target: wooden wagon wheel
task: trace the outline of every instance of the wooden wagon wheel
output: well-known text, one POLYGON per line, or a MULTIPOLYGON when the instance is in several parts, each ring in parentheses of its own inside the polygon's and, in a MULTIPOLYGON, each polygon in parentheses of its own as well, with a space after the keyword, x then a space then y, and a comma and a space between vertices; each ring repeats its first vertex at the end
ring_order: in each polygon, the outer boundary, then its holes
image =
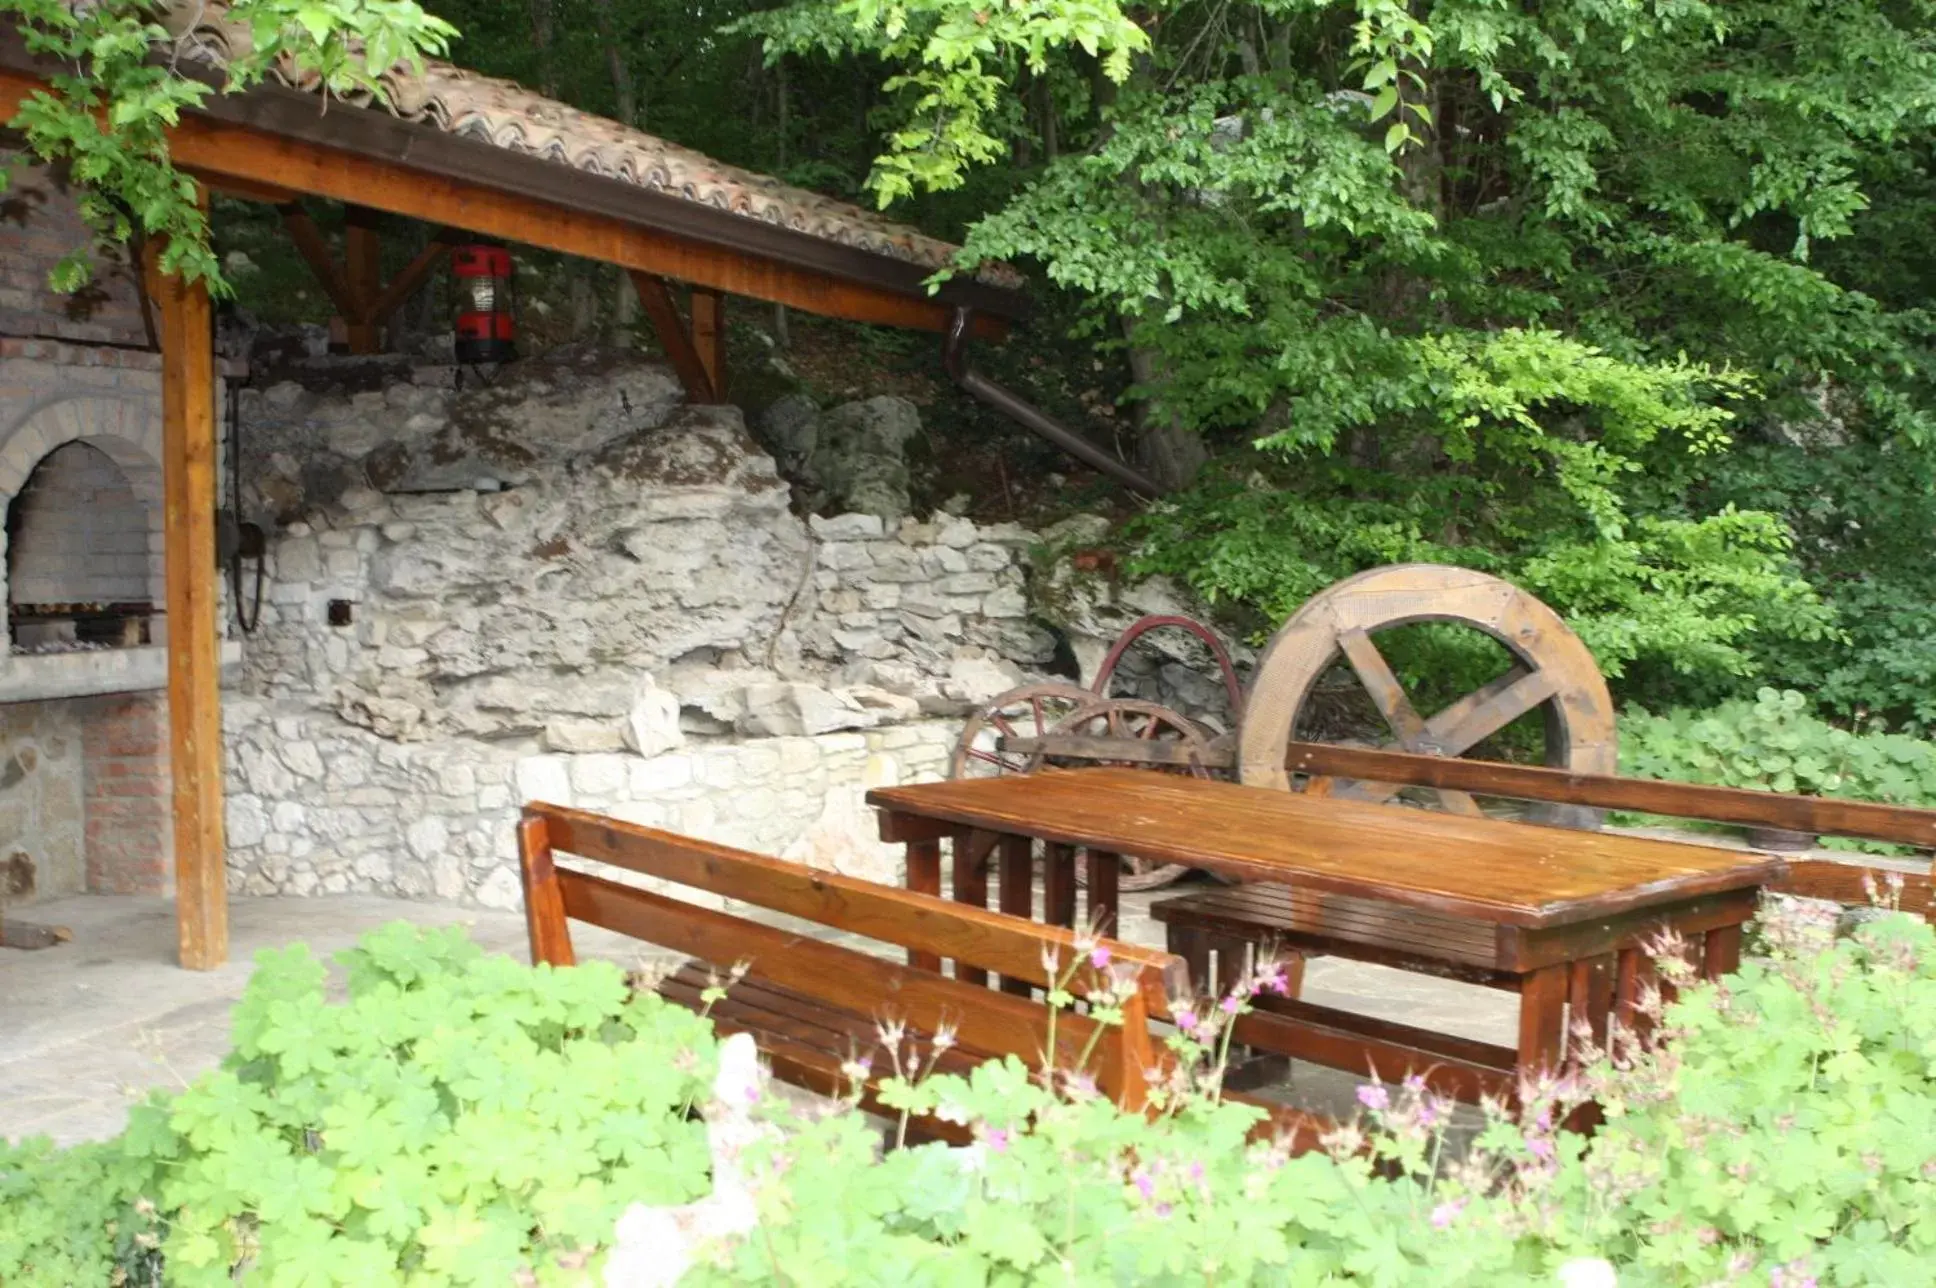
MULTIPOLYGON (((1203 731, 1186 717, 1166 707, 1138 699, 1118 698, 1097 700, 1064 718, 1051 732, 1055 734, 1179 743, 1192 753, 1192 764, 1186 769, 1157 769, 1153 772, 1178 772, 1206 778, 1210 774, 1201 761, 1210 744, 1203 731)), ((1118 888, 1125 891, 1153 890, 1170 884, 1188 873, 1188 865, 1156 862, 1124 854, 1118 888)), ((1071 765, 1089 767, 1111 765, 1152 768, 1143 762, 1087 758, 1069 761, 1071 765)), ((1077 883, 1087 885, 1087 866, 1077 865, 1077 883)))
POLYGON ((1095 693, 1073 683, 1051 681, 1022 685, 991 698, 968 717, 950 760, 949 778, 954 779, 1032 772, 1040 758, 1003 751, 998 744, 1001 738, 1039 738, 1047 734, 1068 715, 1097 701, 1095 693))
POLYGON ((1100 665, 1091 687, 1098 696, 1107 698, 1115 670, 1131 646, 1144 635, 1158 629, 1180 629, 1192 635, 1205 645, 1218 669, 1225 691, 1229 716, 1234 723, 1240 720, 1243 707, 1242 686, 1226 646, 1218 635, 1207 626, 1187 616, 1175 615, 1147 615, 1138 619, 1125 628, 1100 665))
MULTIPOLYGON (((1606 684, 1587 648, 1553 611, 1527 592, 1488 574, 1443 565, 1407 563, 1369 570, 1331 586, 1308 601, 1273 637, 1258 664, 1239 741, 1239 770, 1243 783, 1289 789, 1285 749, 1319 680, 1341 654, 1391 730, 1396 750, 1457 757, 1530 710, 1541 709, 1545 728, 1545 764, 1598 775, 1616 773, 1615 712, 1606 684), (1501 643, 1516 659, 1511 669, 1427 719, 1419 715, 1372 638, 1374 631, 1419 622, 1446 622, 1471 626, 1501 643)), ((1398 786, 1313 777, 1306 790, 1383 801, 1397 794, 1398 786)), ((1599 813, 1579 807, 1541 807, 1537 820, 1583 827, 1598 826, 1599 813)), ((1480 808, 1468 793, 1439 789, 1439 801, 1448 811, 1477 815, 1480 808)))

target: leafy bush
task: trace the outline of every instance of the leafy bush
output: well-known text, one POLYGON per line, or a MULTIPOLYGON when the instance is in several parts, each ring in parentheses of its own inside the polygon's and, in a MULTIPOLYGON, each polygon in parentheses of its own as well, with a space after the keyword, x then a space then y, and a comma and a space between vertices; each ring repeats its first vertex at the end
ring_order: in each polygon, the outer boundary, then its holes
MULTIPOLYGON (((1936 743, 1881 731, 1858 733, 1832 725, 1814 714, 1806 694, 1763 688, 1754 701, 1733 701, 1706 711, 1674 710, 1658 714, 1631 707, 1620 718, 1620 759, 1622 772, 1631 776, 1820 796, 1836 796, 1901 805, 1936 806, 1936 743)), ((1879 847, 1831 838, 1829 844, 1874 849, 1879 847)))
MULTIPOLYGON (((1283 978, 1268 961, 1223 999, 1177 1010, 1176 1073, 1157 1087, 1154 1118, 1121 1113, 1077 1074, 993 1061, 965 1077, 918 1075, 934 1062, 897 1024, 882 1025, 888 1059, 911 1074, 884 1089, 889 1105, 970 1125, 975 1144, 879 1152, 879 1130, 853 1111, 810 1111, 770 1098, 758 1110, 775 1129, 738 1157, 760 1219, 750 1235, 707 1245, 685 1282, 822 1284, 1153 1283, 1551 1286, 1560 1268, 1605 1258, 1625 1288, 1719 1283, 1917 1288, 1936 1281, 1936 934, 1920 920, 1885 915, 1838 942, 1825 925, 1786 914, 1767 919, 1758 956, 1720 988, 1693 983, 1667 944, 1661 966, 1684 990, 1662 1018, 1665 1046, 1645 1054, 1624 1038, 1577 1077, 1530 1086, 1519 1116, 1492 1107, 1478 1139, 1455 1149, 1447 1133, 1452 1107, 1418 1082, 1359 1088, 1365 1115, 1304 1156, 1248 1135, 1259 1111, 1218 1099, 1233 1017, 1283 978), (1568 1115, 1591 1098, 1607 1117, 1591 1139, 1560 1130, 1568 1115)), ((618 972, 597 966, 559 972, 481 957, 459 938, 388 929, 352 955, 352 1001, 325 1006, 307 953, 268 954, 238 1021, 238 1050, 225 1068, 133 1124, 125 1140, 58 1153, 38 1144, 0 1152, 0 1282, 26 1284, 153 1283, 158 1246, 171 1283, 593 1283, 624 1202, 672 1203, 709 1188, 708 1159, 686 1112, 711 1057, 704 1021, 627 993, 618 972)))
POLYGON ((713 1053, 710 1025, 690 1012, 629 988, 622 972, 606 963, 558 972, 484 954, 457 929, 430 932, 397 922, 341 956, 350 976, 347 1002, 326 1001, 324 967, 303 947, 265 952, 234 1016, 233 1051, 220 1068, 177 1095, 137 1107, 121 1141, 57 1154, 32 1144, 0 1156, 0 1194, 33 1194, 25 1223, 0 1236, 0 1284, 106 1284, 106 1264, 137 1270, 157 1240, 169 1285, 227 1284, 239 1273, 262 1283, 508 1283, 526 1266, 543 1282, 574 1282, 629 1202, 677 1203, 708 1187, 704 1129, 687 1112, 707 1085, 713 1053), (138 1211, 159 1212, 158 1225, 141 1237, 138 1211))
MULTIPOLYGON (((919 1083, 902 1100, 974 1125, 978 1143, 963 1152, 921 1147, 874 1160, 871 1136, 851 1114, 806 1124, 770 1145, 754 1166, 761 1219, 757 1235, 718 1252, 701 1283, 993 1283, 1548 1285, 1567 1262, 1608 1258, 1624 1285, 1929 1285, 1936 1280, 1936 935, 1918 919, 1882 917, 1846 942, 1797 917, 1773 919, 1766 934, 1768 952, 1719 989, 1692 984, 1667 945, 1662 968, 1687 987, 1664 1017, 1665 1048, 1641 1058, 1627 1041, 1578 1078, 1532 1087, 1517 1119, 1499 1112, 1462 1157, 1447 1142, 1452 1107, 1415 1082, 1359 1089, 1368 1120, 1335 1132, 1326 1151, 1293 1158, 1275 1143, 1244 1141, 1258 1111, 1215 1101, 1213 1076, 1148 1123, 1074 1087, 1057 1096, 1014 1060, 919 1083), (1567 1114, 1592 1098, 1608 1118, 1593 1138, 1560 1131, 1567 1114)), ((1256 979, 1217 1006, 1183 1016, 1182 1055, 1214 1053, 1256 979)))

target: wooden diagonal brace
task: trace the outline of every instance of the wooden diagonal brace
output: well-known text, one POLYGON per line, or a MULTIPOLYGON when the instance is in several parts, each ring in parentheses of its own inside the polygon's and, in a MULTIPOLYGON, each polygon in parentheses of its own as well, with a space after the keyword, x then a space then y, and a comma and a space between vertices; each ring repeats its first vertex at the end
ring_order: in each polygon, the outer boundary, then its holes
MULTIPOLYGON (((630 276, 646 314, 690 401, 705 404, 717 402, 721 398, 713 376, 721 355, 715 350, 710 364, 684 317, 680 313, 664 278, 633 270, 630 276)), ((700 309, 700 294, 694 292, 695 315, 700 309)))

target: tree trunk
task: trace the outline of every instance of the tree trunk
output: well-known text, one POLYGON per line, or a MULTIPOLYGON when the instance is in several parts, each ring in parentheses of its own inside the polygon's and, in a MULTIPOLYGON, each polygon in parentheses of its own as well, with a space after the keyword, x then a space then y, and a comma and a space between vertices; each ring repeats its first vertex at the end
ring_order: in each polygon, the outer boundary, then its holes
MULTIPOLYGON (((1131 413, 1136 435, 1137 464, 1167 491, 1189 486, 1209 456, 1197 430, 1170 415, 1155 410, 1146 399, 1137 403, 1131 413)), ((1157 351, 1132 344, 1127 349, 1130 371, 1137 384, 1149 389, 1159 388, 1170 380, 1166 361, 1157 351)), ((1126 317, 1121 322, 1126 339, 1133 333, 1133 320, 1126 317)))
MULTIPOLYGON (((788 162, 790 117, 789 88, 786 59, 783 54, 774 64, 776 84, 776 174, 783 177, 788 162)), ((782 351, 790 349, 790 332, 787 307, 776 302, 773 306, 773 328, 775 345, 782 351)))
MULTIPOLYGON (((617 119, 624 125, 638 127, 640 117, 635 81, 618 34, 612 0, 593 0, 593 10, 600 41, 603 46, 614 94, 617 119)), ((638 307, 635 288, 628 274, 621 270, 614 273, 612 321, 610 343, 616 347, 629 347, 631 331, 638 307)))
POLYGON ((554 53, 554 21, 553 0, 527 0, 533 44, 538 56, 540 89, 545 96, 554 98, 559 94, 554 53))

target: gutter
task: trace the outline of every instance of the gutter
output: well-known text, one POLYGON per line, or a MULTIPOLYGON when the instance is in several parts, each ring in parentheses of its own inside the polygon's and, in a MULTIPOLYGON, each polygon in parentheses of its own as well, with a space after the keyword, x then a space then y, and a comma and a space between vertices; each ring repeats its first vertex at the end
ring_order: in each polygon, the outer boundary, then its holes
POLYGON ((967 346, 974 310, 966 305, 957 305, 944 342, 943 366, 954 383, 976 400, 1025 427, 1081 461, 1148 497, 1162 496, 1165 491, 1154 480, 987 377, 974 370, 968 363, 967 346))

